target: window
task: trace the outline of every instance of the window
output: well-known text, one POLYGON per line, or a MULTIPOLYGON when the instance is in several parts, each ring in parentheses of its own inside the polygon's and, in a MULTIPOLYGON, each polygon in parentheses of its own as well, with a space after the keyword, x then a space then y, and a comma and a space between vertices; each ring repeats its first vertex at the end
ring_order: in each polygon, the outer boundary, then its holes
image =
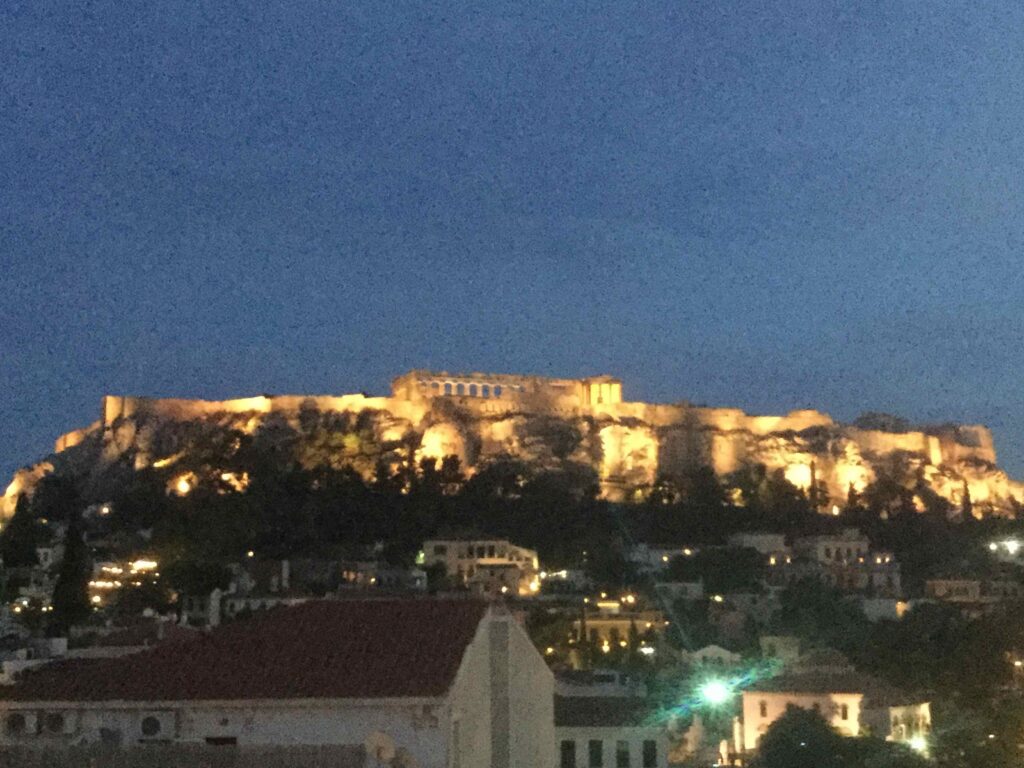
POLYGON ((237 746, 237 737, 206 737, 205 740, 206 744, 212 746, 237 746))
POLYGON ((560 768, 576 768, 576 745, 574 740, 562 740, 560 747, 560 768))
POLYGON ((447 545, 434 545, 434 555, 445 555, 447 552, 447 545))
POLYGON ((840 716, 842 720, 849 720, 849 710, 847 704, 842 704, 840 708, 840 716))
POLYGON ((6 729, 9 734, 14 734, 19 735, 25 733, 27 726, 27 722, 23 713, 11 713, 6 719, 6 729))
POLYGON ((491 558, 495 557, 495 546, 493 545, 488 545, 487 554, 487 556, 491 558))
POLYGON ((61 733, 64 728, 64 718, 62 714, 58 713, 51 713, 46 716, 45 720, 46 730, 52 733, 61 733))
POLYGON ((761 718, 766 718, 768 715, 768 706, 766 701, 763 700, 759 702, 759 714, 761 718))
POLYGON ((630 764, 630 757, 629 742, 624 740, 618 740, 616 743, 616 768, 629 768, 630 764))
POLYGON ((600 740, 590 740, 588 743, 588 764, 589 768, 603 768, 603 742, 600 740))
POLYGON ((159 734, 161 727, 160 721, 155 716, 147 716, 142 720, 141 727, 142 734, 147 737, 153 737, 159 734))
POLYGON ((643 768, 656 768, 658 757, 657 742, 654 740, 644 740, 642 747, 642 762, 643 768))

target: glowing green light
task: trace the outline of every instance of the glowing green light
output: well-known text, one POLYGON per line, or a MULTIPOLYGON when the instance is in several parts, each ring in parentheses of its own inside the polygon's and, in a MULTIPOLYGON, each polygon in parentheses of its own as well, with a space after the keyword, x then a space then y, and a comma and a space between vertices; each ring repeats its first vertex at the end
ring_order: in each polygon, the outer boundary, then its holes
POLYGON ((699 690, 700 695, 705 702, 711 705, 716 706, 726 703, 732 696, 732 691, 729 685, 720 680, 710 680, 702 685, 699 690))

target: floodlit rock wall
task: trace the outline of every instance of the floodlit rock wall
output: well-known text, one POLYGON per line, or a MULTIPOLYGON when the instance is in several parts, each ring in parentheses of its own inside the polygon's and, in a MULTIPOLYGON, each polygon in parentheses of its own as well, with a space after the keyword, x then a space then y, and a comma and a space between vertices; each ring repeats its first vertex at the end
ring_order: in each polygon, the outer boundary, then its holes
POLYGON ((621 381, 608 375, 576 380, 477 373, 459 374, 412 371, 393 380, 390 398, 355 394, 335 396, 260 396, 218 401, 107 396, 103 400, 99 422, 59 437, 50 463, 19 471, 0 505, 0 513, 9 517, 19 493, 30 493, 39 478, 66 457, 99 445, 99 463, 110 463, 129 456, 137 469, 168 464, 176 450, 173 430, 166 425, 201 425, 251 434, 273 420, 282 421, 301 433, 308 428, 310 414, 324 420, 320 431, 348 430, 330 450, 332 463, 349 464, 368 474, 376 457, 362 445, 413 444, 417 458, 456 456, 469 473, 502 454, 518 457, 539 467, 554 469, 570 464, 592 468, 609 498, 630 499, 641 496, 660 474, 680 474, 700 466, 711 466, 720 476, 757 464, 783 472, 792 483, 806 490, 814 480, 824 484, 833 502, 843 503, 851 487, 858 491, 895 466, 924 478, 934 491, 959 506, 966 486, 973 501, 1005 514, 1024 498, 1024 487, 998 468, 991 431, 979 425, 950 425, 924 430, 883 431, 840 424, 817 410, 801 410, 778 416, 753 416, 738 409, 621 401, 621 381), (364 423, 356 429, 349 424, 354 418, 364 423))

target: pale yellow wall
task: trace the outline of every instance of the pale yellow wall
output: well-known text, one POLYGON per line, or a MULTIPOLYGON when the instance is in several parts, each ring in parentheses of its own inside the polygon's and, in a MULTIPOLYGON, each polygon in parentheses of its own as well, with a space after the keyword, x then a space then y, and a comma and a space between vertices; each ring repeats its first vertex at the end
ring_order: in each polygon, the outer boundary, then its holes
POLYGON ((768 692, 744 691, 742 701, 742 721, 744 749, 748 751, 756 750, 759 741, 771 724, 785 713, 787 706, 793 706, 812 711, 816 704, 825 720, 843 735, 856 736, 860 734, 861 704, 864 695, 857 693, 832 693, 816 694, 793 692, 768 692), (760 704, 763 700, 767 706, 766 716, 761 715, 760 704), (847 719, 841 717, 841 706, 847 705, 847 719))

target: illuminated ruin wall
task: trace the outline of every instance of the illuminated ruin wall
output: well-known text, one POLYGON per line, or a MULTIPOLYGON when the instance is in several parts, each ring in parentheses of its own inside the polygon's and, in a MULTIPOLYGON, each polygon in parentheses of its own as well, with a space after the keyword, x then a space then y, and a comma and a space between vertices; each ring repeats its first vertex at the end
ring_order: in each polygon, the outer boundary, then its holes
POLYGON ((464 374, 415 370, 394 379, 390 398, 358 394, 335 396, 260 396, 222 402, 106 396, 103 401, 100 420, 86 429, 71 432, 57 439, 54 458, 19 472, 5 494, 0 512, 10 516, 18 493, 27 492, 55 464, 84 450, 91 440, 100 444, 100 461, 111 462, 130 455, 136 468, 165 465, 172 460, 154 446, 154 425, 206 421, 251 434, 272 415, 297 424, 302 413, 372 414, 376 441, 415 440, 418 457, 458 456, 468 473, 499 455, 512 455, 549 469, 569 463, 590 466, 598 475, 607 498, 638 499, 660 473, 681 473, 698 466, 711 466, 720 476, 757 463, 782 471, 794 485, 807 489, 814 478, 825 485, 833 502, 843 503, 851 486, 858 491, 898 463, 904 471, 923 477, 937 493, 959 506, 965 485, 976 505, 990 505, 996 512, 1008 512, 1016 500, 1024 501, 1024 487, 998 468, 990 430, 981 426, 953 426, 935 430, 887 432, 838 424, 821 411, 803 410, 780 416, 753 416, 736 409, 622 401, 622 382, 610 376, 568 379, 477 373, 464 374))

